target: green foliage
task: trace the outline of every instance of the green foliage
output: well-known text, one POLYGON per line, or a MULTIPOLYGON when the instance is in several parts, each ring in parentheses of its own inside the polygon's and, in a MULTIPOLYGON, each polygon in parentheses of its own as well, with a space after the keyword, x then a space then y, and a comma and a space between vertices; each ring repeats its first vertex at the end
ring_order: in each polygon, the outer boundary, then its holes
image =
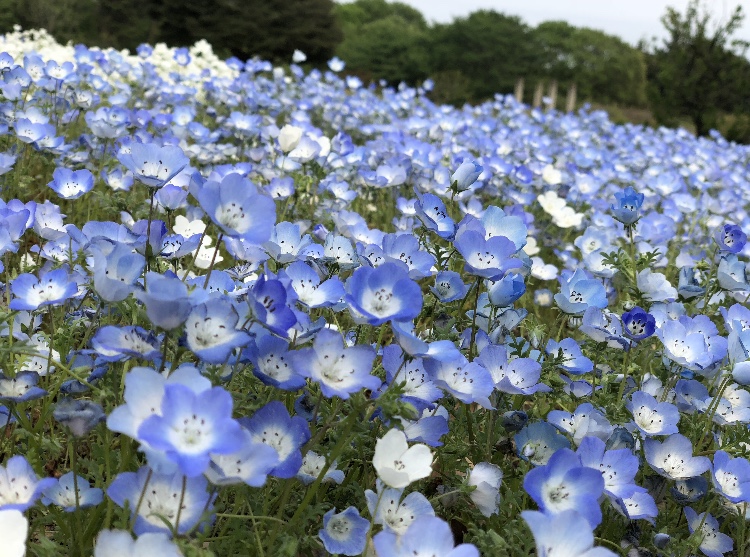
POLYGON ((691 0, 684 15, 670 7, 662 18, 668 37, 661 46, 655 48, 648 59, 649 99, 655 116, 661 124, 675 124, 681 116, 688 117, 693 123, 698 134, 705 135, 718 125, 720 112, 740 112, 748 110, 748 87, 750 83, 750 62, 744 55, 748 45, 740 41, 733 41, 732 37, 741 26, 744 16, 741 6, 737 6, 731 16, 724 22, 714 23, 710 12, 703 8, 699 0, 691 0))
POLYGON ((601 102, 625 104, 631 106, 643 106, 646 101, 646 66, 643 54, 617 37, 592 29, 575 27, 563 21, 552 21, 542 23, 533 30, 534 39, 543 56, 543 70, 546 77, 557 80, 563 92, 572 84, 577 84, 578 97, 583 100, 597 100, 601 102))
POLYGON ((404 81, 411 83, 425 79, 429 74, 426 33, 417 27, 409 24, 395 14, 363 25, 353 36, 347 36, 336 52, 349 64, 349 69, 359 73, 370 79, 384 79, 392 84, 404 81))
POLYGON ((513 91, 516 81, 520 78, 529 78, 539 75, 542 59, 529 27, 518 17, 505 15, 494 11, 480 10, 464 18, 457 18, 450 24, 435 26, 431 34, 432 67, 435 72, 460 72, 469 79, 468 98, 455 100, 460 102, 490 98, 496 93, 508 93, 513 91))
POLYGON ((348 70, 359 74, 368 80, 384 80, 396 84, 402 81, 413 83, 424 79, 429 75, 428 36, 427 25, 421 13, 407 5, 398 3, 387 3, 383 0, 359 0, 353 3, 337 5, 336 12, 344 32, 344 39, 336 50, 337 55, 347 62, 348 70))
POLYGON ((71 41, 106 47, 133 49, 141 43, 165 42, 170 46, 189 46, 201 39, 206 39, 218 54, 246 59, 256 56, 279 62, 288 62, 294 50, 299 49, 306 53, 310 62, 323 63, 331 57, 342 36, 333 12, 333 0, 204 0, 199 2, 185 0, 0 0, 0 31, 9 31, 15 23, 27 28, 44 28, 62 42, 71 41))

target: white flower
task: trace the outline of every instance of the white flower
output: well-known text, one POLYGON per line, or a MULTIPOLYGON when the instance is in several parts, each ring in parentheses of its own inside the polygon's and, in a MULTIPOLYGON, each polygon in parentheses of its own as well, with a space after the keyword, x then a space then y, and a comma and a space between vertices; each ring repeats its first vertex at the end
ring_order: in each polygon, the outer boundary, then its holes
POLYGON ((661 302, 678 299, 678 291, 670 284, 665 275, 658 273, 653 273, 648 267, 637 274, 637 287, 643 294, 645 299, 654 302, 661 302))
POLYGON ((279 132, 278 139, 279 144, 283 152, 288 153, 297 147, 302 137, 303 129, 289 124, 283 126, 279 132))
POLYGON ((471 500, 476 504, 482 514, 486 517, 498 513, 500 500, 500 493, 499 491, 502 480, 503 474, 502 470, 496 465, 485 462, 479 462, 470 473, 467 484, 471 486, 476 486, 476 488, 470 495, 471 500))
POLYGON ((28 532, 28 522, 24 515, 18 510, 13 509, 0 511, 0 537, 3 541, 2 555, 9 557, 24 557, 26 549, 26 540, 28 532))
POLYGON ((431 474, 433 456, 428 446, 420 444, 409 447, 404 433, 397 429, 390 429, 385 436, 377 441, 373 460, 373 464, 380 479, 387 485, 394 488, 403 488, 415 481, 425 478, 431 474))
POLYGON ((542 174, 542 178, 547 184, 552 185, 556 185, 560 184, 562 180, 562 176, 561 172, 552 166, 548 164, 543 170, 542 174))
POLYGON ((125 557, 138 556, 149 557, 157 555, 161 557, 178 557, 182 555, 176 545, 170 541, 169 537, 163 533, 144 533, 137 540, 133 540, 129 532, 121 530, 102 530, 98 535, 94 551, 94 557, 125 557))

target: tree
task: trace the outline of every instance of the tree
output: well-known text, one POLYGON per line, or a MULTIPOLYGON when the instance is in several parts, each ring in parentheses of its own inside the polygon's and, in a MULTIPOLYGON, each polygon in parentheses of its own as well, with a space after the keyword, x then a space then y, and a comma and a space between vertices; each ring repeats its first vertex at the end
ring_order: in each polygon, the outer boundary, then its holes
POLYGON ((338 47, 336 52, 347 64, 347 69, 369 79, 382 79, 395 84, 403 81, 413 84, 429 76, 428 26, 421 13, 410 6, 396 2, 390 4, 384 0, 359 0, 349 4, 337 5, 336 12, 344 33, 344 39, 338 47))
POLYGON ((747 93, 750 88, 748 62, 744 55, 748 44, 731 38, 741 25, 745 16, 739 5, 725 22, 713 22, 711 13, 701 5, 700 0, 691 0, 684 15, 670 7, 662 18, 662 22, 668 34, 664 44, 654 49, 649 58, 649 94, 652 111, 659 122, 673 125, 679 117, 688 117, 693 123, 698 135, 705 135, 718 124, 720 113, 737 111, 742 103, 747 104, 747 93))
POLYGON ((643 106, 646 102, 646 66, 643 54, 617 37, 592 29, 574 27, 563 21, 552 21, 539 24, 534 30, 535 41, 543 56, 542 68, 544 76, 557 81, 563 90, 576 83, 579 98, 586 100, 593 100, 604 103, 617 103, 633 106, 643 106))
POLYGON ((336 46, 342 37, 340 28, 333 12, 335 6, 332 0, 200 0, 164 0, 156 3, 160 6, 159 25, 159 39, 171 46, 188 46, 203 38, 210 42, 217 53, 225 56, 234 55, 243 60, 257 56, 277 62, 289 62, 295 49, 305 51, 309 62, 322 64, 332 57, 336 46))
POLYGON ((431 36, 431 50, 437 83, 440 74, 459 72, 469 80, 470 84, 468 88, 469 98, 453 100, 454 102, 477 101, 492 98, 495 93, 509 93, 513 91, 516 81, 520 78, 526 78, 528 82, 539 75, 541 60, 540 53, 530 29, 520 18, 488 10, 479 10, 464 18, 457 18, 450 24, 434 26, 431 36))

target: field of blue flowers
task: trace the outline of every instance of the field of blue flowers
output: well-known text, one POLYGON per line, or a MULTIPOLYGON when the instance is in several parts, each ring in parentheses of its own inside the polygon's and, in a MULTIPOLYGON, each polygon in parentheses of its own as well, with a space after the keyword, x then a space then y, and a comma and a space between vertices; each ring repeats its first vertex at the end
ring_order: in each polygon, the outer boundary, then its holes
POLYGON ((429 100, 430 82, 419 88, 366 86, 334 58, 325 72, 289 65, 216 58, 205 43, 186 50, 142 45, 136 54, 58 45, 42 32, 17 32, 0 39, 0 256, 3 286, 0 313, 0 531, 3 556, 378 556, 747 556, 750 491, 750 324, 747 232, 750 228, 750 147, 676 130, 613 125, 602 112, 560 113, 548 107, 532 109, 502 95, 480 106, 438 107, 429 100))

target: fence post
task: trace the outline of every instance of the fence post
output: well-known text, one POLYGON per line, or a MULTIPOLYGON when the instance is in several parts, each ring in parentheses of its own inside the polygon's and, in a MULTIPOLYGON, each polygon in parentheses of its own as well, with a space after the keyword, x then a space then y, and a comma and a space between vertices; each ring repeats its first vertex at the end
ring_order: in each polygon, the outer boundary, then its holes
POLYGON ((515 98, 518 103, 523 103, 524 91, 524 78, 519 78, 516 83, 515 88, 514 94, 515 98))
POLYGON ((552 109, 556 109, 557 105, 558 84, 556 80, 553 80, 550 85, 548 89, 548 93, 547 95, 550 100, 550 106, 552 109))
POLYGON ((565 109, 567 113, 573 112, 575 110, 577 98, 577 88, 575 83, 572 83, 567 92, 565 109))
POLYGON ((541 104, 543 93, 543 87, 544 85, 542 81, 538 82, 534 93, 532 105, 535 108, 540 106, 541 104))

